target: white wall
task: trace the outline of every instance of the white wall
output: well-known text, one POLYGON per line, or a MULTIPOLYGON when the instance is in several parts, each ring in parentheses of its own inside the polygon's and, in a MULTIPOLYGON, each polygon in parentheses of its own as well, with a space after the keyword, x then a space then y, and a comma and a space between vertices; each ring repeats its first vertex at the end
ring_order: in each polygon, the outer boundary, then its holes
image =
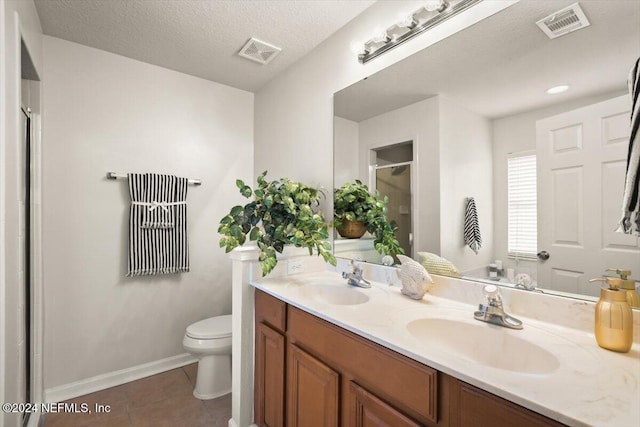
POLYGON ((333 184, 335 188, 339 188, 344 184, 358 177, 359 173, 359 130, 358 123, 353 121, 336 116, 334 119, 334 182, 333 184))
POLYGON ((218 246, 217 224, 233 205, 243 203, 235 185, 236 177, 252 182, 253 130, 253 94, 226 86, 51 37, 44 37, 44 147, 43 172, 45 179, 43 197, 46 307, 45 354, 45 388, 50 389, 99 375, 182 354, 182 339, 186 326, 197 320, 231 312, 231 265, 228 257, 218 246), (202 187, 188 187, 188 215, 191 271, 185 274, 131 278, 125 277, 129 200, 127 180, 105 180, 106 171, 168 173, 202 180, 202 187))
MULTIPOLYGON (((493 136, 493 180, 494 202, 494 221, 495 225, 494 238, 494 248, 495 258, 504 260, 505 267, 516 267, 515 261, 507 259, 507 154, 536 149, 536 122, 540 119, 585 106, 624 94, 624 92, 613 92, 566 102, 561 102, 552 106, 497 119, 492 122, 493 136)), ((518 267, 531 268, 534 273, 538 262, 519 261, 518 267)))
MULTIPOLYGON (((20 239, 24 240, 22 216, 25 202, 20 192, 23 184, 20 175, 20 151, 22 147, 20 138, 21 62, 21 39, 23 37, 36 71, 40 73, 42 66, 42 31, 34 3, 30 0, 3 0, 0 4, 0 82, 2 86, 0 90, 0 350, 0 402, 20 402, 24 388, 21 365, 25 342, 25 336, 21 329, 24 306, 23 295, 24 256, 21 250, 20 239)), ((0 416, 0 426, 18 426, 20 421, 20 415, 3 413, 0 416)))
POLYGON ((490 121, 478 114, 468 110, 445 98, 440 95, 440 218, 441 222, 440 229, 441 252, 442 256, 452 261, 460 271, 486 266, 493 258, 493 199, 492 176, 492 131, 490 121), (478 213, 482 242, 482 246, 477 256, 464 242, 464 217, 467 197, 474 197, 478 213))
POLYGON ((440 149, 439 136, 439 104, 438 97, 433 97, 360 122, 360 176, 367 183, 370 150, 402 142, 413 140, 414 176, 412 192, 415 196, 412 205, 414 241, 414 253, 421 251, 440 253, 440 200, 439 196, 440 176, 439 153, 440 149))
MULTIPOLYGON (((514 1, 487 0, 439 25, 428 32, 405 43, 364 65, 360 64, 351 48, 352 42, 358 41, 362 42, 371 38, 376 27, 390 27, 401 13, 410 13, 423 5, 421 1, 378 1, 318 46, 309 54, 275 78, 256 94, 255 123, 255 144, 254 171, 258 173, 268 169, 272 178, 283 176, 331 189, 333 178, 333 104, 332 95, 336 92, 486 17, 515 3, 514 1)), ((329 199, 324 214, 332 215, 332 199, 329 199)))

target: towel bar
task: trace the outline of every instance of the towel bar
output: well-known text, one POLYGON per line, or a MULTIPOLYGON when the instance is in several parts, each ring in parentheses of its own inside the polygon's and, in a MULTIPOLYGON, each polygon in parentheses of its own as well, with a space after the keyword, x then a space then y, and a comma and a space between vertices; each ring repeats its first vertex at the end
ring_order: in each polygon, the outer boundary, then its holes
MULTIPOLYGON (((125 173, 107 172, 106 176, 107 178, 108 179, 115 180, 119 178, 127 179, 127 174, 125 173)), ((201 180, 195 179, 188 179, 188 184, 196 186, 200 186, 202 184, 201 180)))

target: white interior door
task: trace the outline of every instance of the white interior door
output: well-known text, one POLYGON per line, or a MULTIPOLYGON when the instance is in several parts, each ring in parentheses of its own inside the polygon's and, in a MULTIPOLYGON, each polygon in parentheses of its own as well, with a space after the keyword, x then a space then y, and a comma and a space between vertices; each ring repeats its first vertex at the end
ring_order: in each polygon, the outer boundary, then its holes
POLYGON ((546 288, 595 296, 599 295, 599 285, 587 283, 589 279, 602 276, 607 268, 621 268, 633 270, 633 278, 640 278, 640 238, 615 232, 620 216, 628 147, 630 101, 628 96, 621 96, 610 100, 560 114, 537 122, 538 226, 538 250, 549 252, 549 260, 538 260, 538 282, 546 288))

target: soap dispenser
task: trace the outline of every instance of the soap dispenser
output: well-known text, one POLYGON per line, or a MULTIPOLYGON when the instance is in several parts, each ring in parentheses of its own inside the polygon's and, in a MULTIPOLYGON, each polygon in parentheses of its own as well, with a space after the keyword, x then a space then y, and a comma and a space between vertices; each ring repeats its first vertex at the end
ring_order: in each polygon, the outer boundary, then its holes
POLYGON ((620 276, 621 282, 620 288, 626 292, 627 300, 629 304, 632 308, 640 308, 640 296, 636 290, 635 281, 627 278, 631 275, 631 271, 627 270, 615 269, 607 269, 606 271, 614 272, 620 276))
POLYGON ((601 281, 608 283, 608 287, 602 287, 600 298, 595 307, 595 337, 599 346, 603 348, 618 352, 626 353, 631 349, 633 338, 633 317, 631 307, 627 301, 627 296, 625 290, 620 289, 622 279, 614 278, 597 278, 589 280, 590 282, 601 281))

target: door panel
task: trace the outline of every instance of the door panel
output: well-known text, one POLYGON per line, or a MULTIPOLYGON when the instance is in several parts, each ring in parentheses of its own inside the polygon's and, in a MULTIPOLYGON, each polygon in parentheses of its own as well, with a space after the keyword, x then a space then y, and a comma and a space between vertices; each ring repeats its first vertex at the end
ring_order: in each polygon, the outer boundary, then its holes
POLYGON ((349 391, 354 408, 353 413, 355 418, 349 421, 349 426, 358 427, 419 427, 421 426, 379 398, 353 382, 350 382, 349 391))
POLYGON ((629 103, 627 95, 560 114, 537 122, 538 226, 538 250, 550 252, 550 260, 538 262, 538 282, 546 288, 595 296, 599 295, 599 287, 588 283, 588 279, 602 276, 607 268, 619 268, 635 270, 633 276, 640 277, 640 238, 615 232, 620 218, 629 131, 629 103))
POLYGON ((285 337, 265 324, 259 323, 256 328, 256 351, 255 370, 256 374, 255 387, 255 423, 261 427, 284 427, 284 393, 285 363, 285 337))
POLYGON ((339 374, 295 345, 289 343, 288 348, 287 405, 287 426, 292 427, 337 427, 339 414, 339 374))

